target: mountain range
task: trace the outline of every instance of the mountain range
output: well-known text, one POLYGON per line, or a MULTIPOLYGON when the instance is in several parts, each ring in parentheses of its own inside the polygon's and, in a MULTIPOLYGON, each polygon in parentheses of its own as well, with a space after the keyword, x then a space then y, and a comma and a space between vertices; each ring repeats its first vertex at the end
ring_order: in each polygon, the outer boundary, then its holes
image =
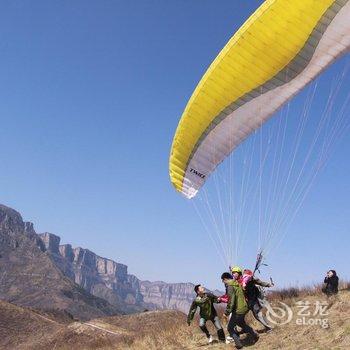
POLYGON ((119 314, 128 314, 148 310, 172 309, 187 312, 194 295, 192 283, 172 283, 143 281, 128 272, 127 265, 99 256, 90 250, 79 247, 74 248, 69 244, 60 245, 60 237, 51 233, 36 233, 34 226, 31 222, 24 222, 20 214, 16 210, 0 204, 0 299, 22 306, 27 306, 42 310, 66 313, 72 317, 84 320, 97 317, 119 314))

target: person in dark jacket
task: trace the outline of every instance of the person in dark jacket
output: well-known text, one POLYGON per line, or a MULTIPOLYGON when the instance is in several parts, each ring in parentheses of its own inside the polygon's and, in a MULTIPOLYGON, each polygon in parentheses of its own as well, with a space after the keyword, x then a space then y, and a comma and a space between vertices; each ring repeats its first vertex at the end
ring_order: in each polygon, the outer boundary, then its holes
POLYGON ((339 279, 335 270, 329 270, 324 280, 325 286, 322 290, 327 296, 330 296, 338 293, 338 287, 339 279))
POLYGON ((187 321, 188 325, 190 325, 193 319, 197 309, 199 306, 200 312, 200 320, 199 325, 201 330, 207 335, 208 343, 212 343, 213 339, 208 330, 206 326, 206 321, 211 321, 214 325, 217 330, 217 333, 219 341, 225 342, 225 334, 224 332, 215 308, 213 303, 218 303, 218 297, 210 293, 206 293, 204 287, 200 285, 196 285, 194 289, 197 295, 197 296, 192 303, 188 314, 187 321))
POLYGON ((268 288, 275 286, 273 285, 275 284, 262 281, 256 277, 253 276, 251 280, 247 284, 245 288, 245 294, 249 308, 252 312, 255 319, 264 326, 266 332, 270 332, 272 329, 267 322, 264 317, 262 312, 263 306, 264 298, 258 286, 268 288))
POLYGON ((229 319, 227 329, 230 335, 233 339, 237 349, 241 349, 243 346, 240 340, 236 330, 236 326, 242 327, 242 332, 247 333, 251 336, 252 340, 257 341, 259 337, 249 325, 245 321, 245 316, 248 311, 248 306, 246 302, 243 290, 241 286, 237 281, 233 279, 230 273, 226 272, 221 275, 222 281, 227 288, 228 301, 224 316, 229 319))
POLYGON ((243 277, 249 272, 250 277, 245 284, 243 280, 242 275, 242 269, 236 266, 231 268, 231 271, 234 278, 242 285, 249 310, 251 310, 255 319, 264 326, 266 332, 270 332, 272 329, 268 324, 264 317, 262 313, 263 305, 263 297, 260 290, 258 286, 263 287, 271 287, 275 285, 272 282, 270 283, 262 281, 253 275, 255 274, 249 270, 244 270, 245 273, 243 277))

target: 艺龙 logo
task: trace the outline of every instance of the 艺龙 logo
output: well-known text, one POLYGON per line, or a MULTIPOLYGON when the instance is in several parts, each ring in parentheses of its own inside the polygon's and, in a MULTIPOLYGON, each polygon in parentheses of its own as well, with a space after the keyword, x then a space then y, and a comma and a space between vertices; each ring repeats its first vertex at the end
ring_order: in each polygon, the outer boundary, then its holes
POLYGON ((269 321, 271 323, 275 325, 284 325, 288 323, 292 320, 293 316, 293 314, 292 310, 288 305, 284 303, 279 301, 279 305, 277 306, 272 306, 270 303, 266 302, 264 303, 267 310, 266 313, 266 317, 269 321))

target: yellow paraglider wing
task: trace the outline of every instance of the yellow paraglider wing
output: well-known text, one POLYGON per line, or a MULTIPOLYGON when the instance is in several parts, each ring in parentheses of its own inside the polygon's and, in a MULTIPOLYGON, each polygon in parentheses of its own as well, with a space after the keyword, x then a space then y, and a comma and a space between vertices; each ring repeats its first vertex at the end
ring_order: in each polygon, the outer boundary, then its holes
POLYGON ((219 163, 252 132, 260 126, 282 105, 300 90, 338 57, 350 48, 350 0, 267 0, 263 4, 232 37, 211 65, 197 86, 184 111, 175 134, 171 151, 169 168, 171 180, 176 189, 189 198, 193 197, 219 163))

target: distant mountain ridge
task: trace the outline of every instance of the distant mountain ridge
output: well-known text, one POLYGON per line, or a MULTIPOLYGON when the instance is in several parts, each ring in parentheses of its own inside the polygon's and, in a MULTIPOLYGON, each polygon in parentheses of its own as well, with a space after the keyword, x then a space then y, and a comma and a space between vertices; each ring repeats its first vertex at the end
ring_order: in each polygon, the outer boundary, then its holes
POLYGON ((85 319, 123 313, 120 309, 105 300, 92 295, 64 275, 45 251, 45 246, 40 237, 36 235, 31 224, 23 222, 21 215, 13 209, 0 205, 0 299, 12 302, 19 305, 32 307, 44 310, 61 310, 68 313, 74 318, 85 319))
POLYGON ((0 298, 21 305, 45 309, 52 308, 68 310, 74 317, 83 318, 96 317, 119 313, 132 313, 142 311, 146 309, 174 309, 187 312, 194 297, 193 283, 173 283, 142 281, 135 276, 128 273, 126 265, 99 256, 87 249, 78 247, 74 248, 69 244, 60 245, 60 237, 48 232, 37 234, 32 223, 24 222, 20 214, 12 209, 0 204, 0 298))
POLYGON ((113 305, 117 305, 127 313, 138 311, 142 309, 174 309, 187 312, 193 299, 194 295, 193 289, 194 285, 190 283, 168 283, 160 281, 153 282, 140 280, 134 275, 128 274, 127 265, 116 262, 110 259, 104 258, 97 255, 91 251, 80 247, 74 248, 69 244, 60 245, 60 237, 51 233, 44 233, 38 235, 52 259, 62 272, 90 293, 106 300, 113 305))

